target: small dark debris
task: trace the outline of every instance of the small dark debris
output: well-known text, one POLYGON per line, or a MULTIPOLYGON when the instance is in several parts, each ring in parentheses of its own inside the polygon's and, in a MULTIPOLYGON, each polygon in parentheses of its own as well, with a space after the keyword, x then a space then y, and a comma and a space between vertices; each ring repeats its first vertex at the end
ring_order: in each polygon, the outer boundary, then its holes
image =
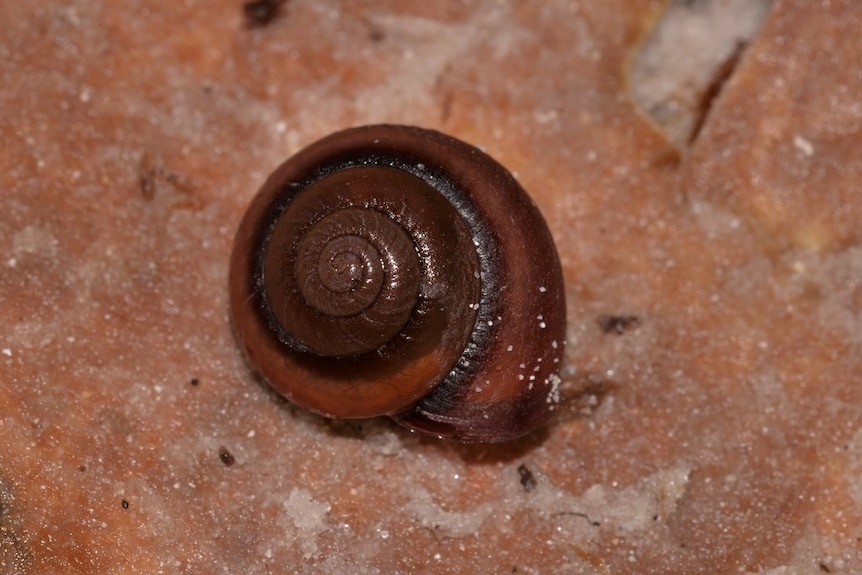
POLYGON ((372 42, 376 43, 380 43, 384 41, 386 36, 384 31, 376 28, 372 28, 370 34, 370 38, 372 42))
POLYGON ((174 197, 173 208, 196 209, 195 188, 193 184, 185 178, 166 169, 164 162, 160 155, 147 151, 143 151, 136 170, 138 185, 138 189, 142 197, 148 202, 152 201, 161 193, 172 189, 185 199, 179 200, 174 197))
POLYGON ((565 511, 552 514, 552 517, 563 516, 572 516, 582 518, 588 522, 591 525, 595 527, 600 527, 601 523, 590 518, 586 513, 580 512, 565 511))
POLYGON ((520 477, 520 482, 526 492, 530 492, 537 486, 537 482, 533 473, 525 464, 521 464, 517 469, 520 477))
POLYGON ((243 12, 245 16, 248 27, 264 27, 271 23, 278 15, 280 6, 285 0, 256 0, 245 2, 243 6, 243 12))
POLYGON ((160 171, 154 158, 149 152, 144 152, 139 162, 137 173, 140 192, 145 200, 150 201, 154 199, 156 188, 156 181, 159 176, 160 171))
POLYGON ((221 446, 219 449, 219 457, 223 464, 229 467, 235 464, 235 457, 231 454, 225 446, 221 446))
POLYGON ((621 335, 627 331, 638 326, 640 322, 640 317, 633 315, 600 315, 597 321, 603 333, 614 333, 621 335))
POLYGON ((86 472, 87 469, 85 465, 81 465, 79 466, 78 467, 78 471, 81 472, 86 472))
POLYGON ((193 386, 198 386, 200 382, 198 378, 193 378, 190 380, 190 384, 193 386))
POLYGON ((121 503, 123 509, 128 509, 129 507, 129 503, 127 500, 123 499, 121 503))
POLYGON ((823 562, 819 562, 818 565, 819 569, 823 572, 827 573, 831 573, 831 569, 823 562))

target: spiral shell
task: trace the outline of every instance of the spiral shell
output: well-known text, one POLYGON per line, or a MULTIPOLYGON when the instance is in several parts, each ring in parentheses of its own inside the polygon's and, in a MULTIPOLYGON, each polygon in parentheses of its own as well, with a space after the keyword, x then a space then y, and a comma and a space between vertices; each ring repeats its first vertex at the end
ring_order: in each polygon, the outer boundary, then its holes
POLYGON ((560 263, 548 229, 536 206, 507 171, 477 148, 437 132, 404 126, 367 126, 334 133, 299 152, 276 169, 252 201, 238 229, 231 261, 230 289, 233 329, 250 362, 276 390, 295 403, 328 417, 355 418, 388 415, 411 430, 464 441, 500 441, 517 437, 545 422, 555 409, 559 379, 557 374, 564 347, 565 305, 560 263))

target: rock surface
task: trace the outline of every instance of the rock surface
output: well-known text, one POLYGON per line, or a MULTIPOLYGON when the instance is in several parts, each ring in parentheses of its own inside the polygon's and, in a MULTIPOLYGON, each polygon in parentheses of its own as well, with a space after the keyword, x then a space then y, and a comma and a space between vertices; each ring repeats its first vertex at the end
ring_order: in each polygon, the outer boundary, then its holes
POLYGON ((729 74, 690 147, 676 149, 629 94, 629 62, 664 10, 664 3, 590 0, 438 2, 290 0, 268 25, 249 26, 239 0, 45 1, 0 4, 0 540, 0 574, 167 573, 857 573, 862 571, 862 66, 862 2, 777 0, 729 74), (332 422, 297 410, 254 379, 234 343, 227 318, 227 265, 234 229, 248 201, 270 170, 301 146, 343 127, 381 121, 434 127, 480 146, 516 173, 547 217, 561 254, 567 283, 569 334, 563 385, 570 402, 550 427, 510 445, 466 446, 414 437, 388 421, 332 422), (603 316, 636 316, 619 332, 601 329, 603 316))

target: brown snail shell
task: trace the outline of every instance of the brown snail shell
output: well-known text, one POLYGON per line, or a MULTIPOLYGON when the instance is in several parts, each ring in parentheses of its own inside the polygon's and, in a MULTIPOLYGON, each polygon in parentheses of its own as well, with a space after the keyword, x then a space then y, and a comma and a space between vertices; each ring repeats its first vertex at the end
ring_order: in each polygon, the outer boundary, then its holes
POLYGON ((548 421, 558 401, 559 371, 565 340, 565 303, 561 268, 551 235, 538 209, 514 178, 501 165, 476 148, 439 132, 412 127, 381 125, 353 128, 327 136, 288 159, 269 178, 252 201, 238 229, 231 260, 230 283, 231 316, 236 336, 252 366, 280 393, 293 402, 327 417, 358 418, 387 415, 411 430, 462 441, 502 441, 518 437, 548 421))

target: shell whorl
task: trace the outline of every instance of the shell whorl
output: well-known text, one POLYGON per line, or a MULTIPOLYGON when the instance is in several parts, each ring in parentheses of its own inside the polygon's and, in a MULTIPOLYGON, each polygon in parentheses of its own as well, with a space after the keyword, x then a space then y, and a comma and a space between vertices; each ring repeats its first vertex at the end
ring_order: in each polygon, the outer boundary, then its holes
POLYGON ((349 418, 388 415, 412 430, 469 441, 497 441, 516 437, 547 420, 554 408, 557 377, 564 341, 565 305, 559 261, 549 231, 535 205, 508 172, 478 149, 437 132, 400 126, 371 126, 338 132, 302 150, 274 171, 252 202, 238 230, 231 265, 231 294, 233 327, 250 361, 279 392, 298 404, 328 416, 349 418))

